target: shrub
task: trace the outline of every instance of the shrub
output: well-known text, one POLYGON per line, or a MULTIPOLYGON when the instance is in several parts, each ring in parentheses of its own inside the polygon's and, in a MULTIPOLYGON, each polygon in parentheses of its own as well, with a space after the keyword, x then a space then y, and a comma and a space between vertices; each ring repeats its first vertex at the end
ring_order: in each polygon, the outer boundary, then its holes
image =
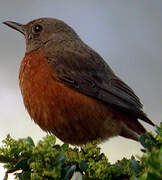
POLYGON ((71 147, 67 144, 60 145, 56 143, 56 138, 52 135, 48 135, 41 140, 35 145, 31 137, 15 140, 9 134, 4 141, 3 139, 3 144, 0 148, 0 163, 4 163, 4 168, 7 170, 5 175, 4 180, 7 180, 8 176, 8 173, 14 173, 16 178, 19 180, 69 180, 72 176, 75 171, 79 171, 82 175, 84 180, 124 180, 128 179, 149 180, 157 180, 162 179, 162 122, 161 126, 156 128, 156 136, 149 133, 141 135, 140 141, 143 146, 143 156, 136 159, 133 155, 131 159, 122 158, 124 159, 118 161, 114 164, 111 164, 103 153, 102 154, 98 145, 100 144, 100 140, 89 143, 81 147, 71 147))

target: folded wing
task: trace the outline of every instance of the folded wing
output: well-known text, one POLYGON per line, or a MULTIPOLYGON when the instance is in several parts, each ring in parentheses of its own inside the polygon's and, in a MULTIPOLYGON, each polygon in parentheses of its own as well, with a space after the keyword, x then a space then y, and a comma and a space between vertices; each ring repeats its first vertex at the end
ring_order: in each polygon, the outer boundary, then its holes
POLYGON ((86 95, 94 98, 108 104, 122 112, 127 113, 136 118, 139 118, 152 125, 154 125, 142 110, 142 105, 139 99, 135 94, 133 90, 116 76, 111 69, 98 54, 93 55, 94 51, 91 50, 87 56, 80 54, 76 52, 68 52, 64 55, 54 56, 47 57, 50 65, 53 69, 57 76, 63 83, 72 88, 86 95))

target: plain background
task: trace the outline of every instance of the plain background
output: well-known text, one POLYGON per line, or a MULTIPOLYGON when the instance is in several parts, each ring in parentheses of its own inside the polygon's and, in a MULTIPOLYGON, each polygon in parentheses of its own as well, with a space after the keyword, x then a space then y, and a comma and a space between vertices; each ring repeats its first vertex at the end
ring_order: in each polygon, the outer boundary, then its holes
MULTIPOLYGON (((0 0, 0 22, 8 20, 15 21, 21 23, 26 23, 36 18, 45 17, 52 17, 61 19, 73 27, 83 40, 100 54, 109 64, 119 77, 134 89, 144 105, 144 110, 153 121, 158 125, 162 119, 161 111, 162 105, 162 0, 71 0, 12 0, 0 0)), ((46 135, 40 128, 31 121, 24 107, 21 96, 18 83, 18 75, 20 62, 24 55, 25 51, 25 44, 24 37, 19 33, 2 24, 0 26, 0 123, 0 141, 5 138, 9 132, 14 138, 18 138, 32 136, 35 141, 46 135)), ((140 144, 127 139, 117 137, 105 142, 101 145, 102 151, 106 153, 110 161, 113 162, 124 157, 129 157, 133 154, 134 155, 140 154, 140 144)), ((4 171, 1 167, 0 172, 0 180, 3 179, 4 171)), ((152 130, 149 126, 145 126, 150 130, 152 130)), ((14 179, 11 175, 9 179, 14 179)))

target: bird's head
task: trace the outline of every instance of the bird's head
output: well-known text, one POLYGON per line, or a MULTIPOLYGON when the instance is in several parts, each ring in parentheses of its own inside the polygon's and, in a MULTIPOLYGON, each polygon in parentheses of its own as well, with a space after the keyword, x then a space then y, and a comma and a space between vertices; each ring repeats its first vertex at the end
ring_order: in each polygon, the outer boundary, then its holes
POLYGON ((79 40, 79 37, 72 28, 62 21, 57 19, 49 18, 41 18, 32 21, 26 24, 22 24, 15 22, 11 21, 7 21, 3 22, 3 23, 16 30, 20 32, 25 36, 26 42, 26 51, 27 53, 37 49, 45 45, 47 42, 52 41, 54 42, 52 43, 61 43, 64 41, 74 41, 79 40))

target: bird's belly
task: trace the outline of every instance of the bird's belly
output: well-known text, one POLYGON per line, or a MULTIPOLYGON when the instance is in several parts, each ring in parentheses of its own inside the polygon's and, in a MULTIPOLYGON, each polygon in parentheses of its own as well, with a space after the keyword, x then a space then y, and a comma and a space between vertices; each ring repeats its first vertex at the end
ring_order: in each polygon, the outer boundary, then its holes
POLYGON ((105 139, 112 136, 119 134, 121 128, 120 125, 120 121, 116 122, 120 115, 115 110, 99 101, 78 92, 68 87, 59 81, 55 75, 54 71, 51 69, 46 60, 41 52, 35 52, 26 55, 22 61, 20 69, 19 80, 20 78, 20 87, 24 102, 26 108, 32 119, 44 130, 52 133, 65 142, 73 144, 82 144, 95 139, 100 138, 105 139))

